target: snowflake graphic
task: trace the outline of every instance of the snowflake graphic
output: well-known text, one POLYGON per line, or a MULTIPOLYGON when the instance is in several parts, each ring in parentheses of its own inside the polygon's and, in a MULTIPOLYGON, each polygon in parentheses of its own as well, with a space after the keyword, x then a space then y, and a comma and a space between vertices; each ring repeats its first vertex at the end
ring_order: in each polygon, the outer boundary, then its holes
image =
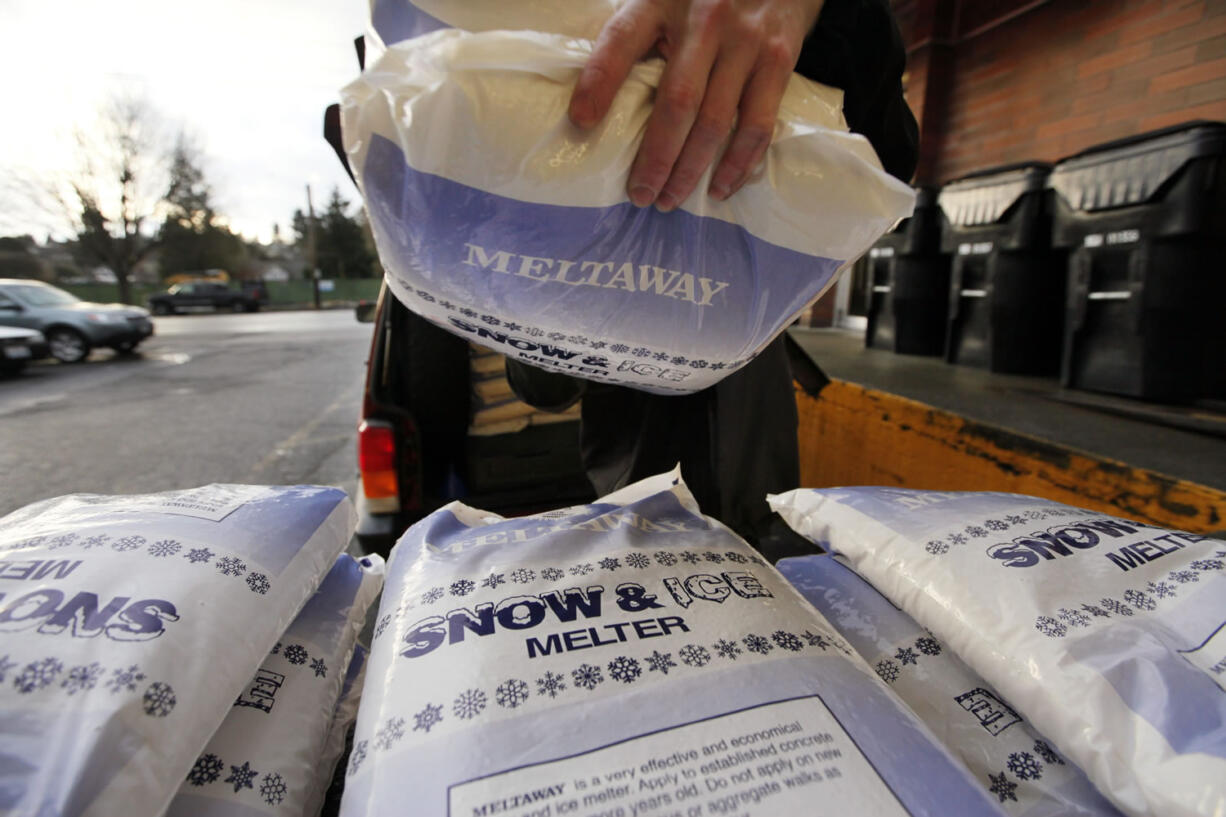
POLYGON ((665 567, 677 564, 677 558, 674 554, 664 551, 656 551, 653 555, 658 564, 665 567))
POLYGON ((14 679, 14 686, 20 693, 25 694, 44 688, 52 684, 63 668, 62 663, 54 658, 50 657, 28 664, 14 679))
POLYGON ((112 676, 107 685, 111 693, 117 693, 121 691, 135 691, 138 683, 144 680, 146 676, 140 672, 137 665, 131 665, 127 670, 121 668, 112 670, 112 676))
POLYGON ((461 308, 460 313, 464 316, 470 318, 474 318, 478 317, 478 313, 470 308, 461 308))
POLYGON ((692 368, 698 369, 702 369, 707 368, 710 364, 704 360, 697 359, 695 360, 691 360, 688 365, 692 368))
POLYGON ((184 557, 191 563, 208 562, 214 554, 207 548, 189 549, 189 551, 184 557))
POLYGON ((601 558, 598 564, 601 569, 612 571, 616 570, 621 567, 620 560, 612 557, 601 558))
POLYGON ((816 634, 808 630, 801 634, 809 646, 817 647, 824 651, 827 647, 832 646, 821 634, 816 634))
POLYGON ((379 620, 375 629, 375 639, 381 636, 391 621, 391 614, 386 614, 379 620))
POLYGON ((548 339, 555 341, 560 341, 564 340, 566 336, 565 333, 555 331, 548 334, 548 339))
POLYGON ((147 541, 143 536, 136 535, 125 537, 118 539, 111 543, 112 549, 118 552, 124 552, 134 550, 143 546, 147 541))
POLYGON ((1226 563, 1220 560, 1214 559, 1200 559, 1190 562, 1190 568, 1200 571, 1221 570, 1226 563))
POLYGON ((584 663, 571 672, 572 680, 575 686, 584 688, 591 691, 604 680, 600 667, 584 663))
POLYGON ((178 541, 166 539, 167 540, 160 540, 149 546, 148 552, 151 556, 158 557, 167 557, 175 555, 181 550, 182 546, 178 541))
POLYGON ((971 537, 978 538, 986 537, 989 533, 985 528, 977 526, 968 526, 965 530, 971 537))
POLYGON ((711 364, 710 368, 714 370, 721 370, 725 368, 728 364, 721 362, 715 362, 711 364))
POLYGON ((673 661, 671 653, 662 653, 655 649, 652 654, 645 659, 648 666, 649 671, 658 671, 667 676, 670 669, 674 668, 678 665, 673 661))
POLYGON ((495 700, 500 706, 513 709, 523 704, 529 696, 529 688, 527 683, 518 679, 509 679, 497 687, 495 691, 495 700))
POLYGON ((682 647, 678 652, 679 657, 684 664, 693 667, 701 667, 710 662, 711 656, 709 652, 706 648, 699 645, 690 644, 682 647))
POLYGON ((637 660, 624 656, 618 656, 607 664, 610 677, 617 681, 628 684, 633 683, 641 674, 642 670, 637 660))
POLYGON ((246 564, 236 557, 222 557, 216 563, 217 568, 223 575, 234 576, 238 576, 246 571, 246 564))
POLYGON ((794 634, 786 631, 779 630, 772 634, 771 639, 777 646, 784 650, 796 652, 800 651, 804 648, 804 643, 801 638, 794 634))
POLYGON ((1057 612, 1057 617, 1063 622, 1070 627, 1081 627, 1088 626, 1092 620, 1083 611, 1065 608, 1060 608, 1057 612))
POLYGON ((73 533, 66 533, 54 537, 48 541, 47 548, 51 550, 55 550, 70 546, 76 542, 77 538, 77 534, 73 533))
POLYGON ((589 340, 586 336, 578 335, 572 335, 567 337, 568 342, 578 345, 588 345, 589 340))
POLYGON ((432 704, 426 704, 421 713, 413 714, 413 731, 421 730, 426 733, 431 730, 436 726, 443 722, 443 706, 432 704))
POLYGON ((271 586, 268 578, 265 574, 257 572, 251 572, 246 579, 246 583, 251 591, 261 595, 266 594, 271 586))
POLYGON ((704 552, 703 555, 706 561, 713 563, 723 563, 723 558, 720 554, 712 552, 704 552))
POLYGON ((243 788, 254 788, 252 782, 259 774, 259 772, 250 768, 249 762, 245 762, 241 767, 230 764, 231 775, 222 782, 233 784, 235 793, 237 793, 243 788))
POLYGON ((1025 517, 1017 514, 1013 514, 1005 516, 1005 521, 1010 524, 1015 525, 1024 524, 1026 521, 1025 517))
POLYGON ((932 555, 943 555, 949 551, 949 545, 943 541, 939 540, 934 540, 928 542, 925 546, 925 550, 932 555))
POLYGON ((645 358, 652 356, 651 350, 645 347, 634 347, 629 353, 636 357, 645 358))
POLYGON ((1181 584, 1193 583, 1199 581, 1199 577, 1196 572, 1189 570, 1171 571, 1168 577, 1171 580, 1181 584))
POLYGON ((1110 598, 1102 598, 1099 603, 1102 607, 1111 612, 1125 617, 1132 616, 1134 611, 1129 607, 1120 601, 1110 598))
POLYGON ((548 671, 547 671, 543 677, 537 679, 536 682, 539 695, 548 695, 552 698, 556 698, 558 692, 565 690, 564 676, 548 671))
POLYGON ((423 592, 421 599, 421 603, 426 604, 431 604, 442 598, 445 593, 444 589, 440 587, 435 587, 423 592))
POLYGON ((892 683, 897 680, 900 674, 899 666, 892 659, 883 659, 876 664, 875 669, 878 675, 887 683, 892 683))
POLYGON ((612 353, 619 354, 624 354, 630 351, 630 347, 624 344, 619 343, 611 344, 609 348, 612 353))
POLYGON ((454 311, 455 305, 448 300, 438 301, 438 305, 444 309, 450 311, 454 311))
POLYGON ((939 655, 942 651, 941 645, 935 638, 929 637, 920 637, 915 644, 916 648, 923 654, 929 656, 934 656, 939 655))
POLYGON ((278 641, 275 645, 271 652, 272 655, 278 655, 283 647, 282 642, 278 641))
POLYGON ((527 584, 535 579, 535 571, 527 568, 519 568, 511 572, 510 577, 513 582, 523 584, 527 584))
POLYGON ((1001 803, 1007 800, 1017 801, 1016 791, 1017 785, 1008 779, 1002 770, 999 776, 989 773, 989 778, 992 784, 989 788, 989 792, 998 796, 1001 803))
POLYGON ((904 666, 909 664, 913 665, 917 663, 918 656, 916 654, 911 648, 899 648, 894 657, 904 666))
POLYGON ((742 639, 745 645, 747 650, 765 655, 774 648, 767 639, 759 635, 751 634, 742 639))
POLYGON ((1014 774, 1019 780, 1039 780, 1042 775, 1042 765, 1030 752, 1010 752, 1007 762, 1008 770, 1014 774))
POLYGON ((313 659, 310 663, 310 668, 314 673, 315 677, 326 677, 327 669, 326 665, 323 659, 313 659))
POLYGON ((649 566, 651 562, 646 555, 635 552, 624 557, 627 566, 639 569, 645 568, 649 566))
POLYGON ((1008 528, 1008 524, 1003 521, 994 519, 990 519, 984 522, 984 527, 992 531, 1003 531, 1008 528))
POLYGON ((531 337, 541 337, 544 335, 544 331, 538 328, 534 327, 530 327, 525 329, 526 334, 531 337))
POLYGON ((523 329, 523 326, 515 322, 504 322, 504 328, 509 332, 517 332, 523 329))
POLYGON ((1110 617, 1110 613, 1095 605, 1086 604, 1082 604, 1080 608, 1083 611, 1095 617, 1110 617))
POLYGON ((720 657, 736 660, 738 656, 742 654, 743 650, 734 642, 725 639, 721 639, 713 645, 713 648, 720 657))
POLYGON ((608 345, 607 342, 600 340, 593 340, 590 345, 593 349, 599 350, 604 349, 608 345))
POLYGON ((387 719, 377 731, 374 738, 374 744, 377 749, 385 751, 390 749, 393 745, 404 737, 406 722, 403 717, 394 717, 387 719))
POLYGON ((87 550, 104 546, 110 539, 109 535, 101 534, 83 539, 80 543, 80 548, 87 550))
POLYGON ((461 579, 451 583, 449 591, 454 596, 465 596, 472 592, 475 588, 475 583, 468 579, 461 579))
POLYGON ((1177 594, 1175 588, 1171 585, 1164 581, 1154 582, 1147 582, 1146 588, 1148 592, 1158 599, 1174 597, 1177 594))
POLYGON ((581 564, 577 564, 569 568, 570 574, 575 576, 586 575, 592 572, 595 568, 589 563, 583 563, 581 564))
POLYGON ((154 717, 165 717, 173 710, 177 702, 175 694, 171 686, 163 682, 154 682, 146 690, 142 697, 142 707, 145 714, 154 717))
POLYGON ((963 545, 968 541, 967 537, 961 533, 951 533, 948 538, 951 545, 963 545))
POLYGON ((1035 627, 1039 632, 1049 637, 1064 637, 1068 632, 1067 627, 1054 617, 1041 615, 1036 618, 1035 627))
POLYGON ((558 568, 552 567, 548 567, 541 570, 541 578, 547 581, 555 582, 564 577, 564 572, 558 568))
POLYGON ((293 644, 285 647, 283 653, 286 660, 295 665, 300 665, 305 664, 309 656, 307 651, 302 645, 293 644))
POLYGON ((366 758, 369 743, 366 739, 354 743, 350 754, 349 765, 347 771, 347 776, 351 776, 355 775, 366 758))
POLYGON ((1157 606, 1156 601, 1148 594, 1142 591, 1134 589, 1130 589, 1125 591, 1123 598, 1126 603, 1139 610, 1148 611, 1154 610, 1157 606))
POLYGON ((669 354, 662 352, 658 352, 653 355, 653 359, 660 362, 667 362, 669 358, 669 354))
POLYGON ((1035 753, 1048 763, 1056 765, 1065 765, 1063 760, 1052 748, 1045 740, 1036 740, 1033 748, 1035 753))
POLYGON ((282 777, 276 773, 265 774, 259 791, 261 798, 269 805, 274 806, 280 804, 284 799, 287 792, 287 786, 282 777))
POLYGON ((505 574, 491 572, 491 574, 482 581, 482 587, 491 589, 495 589, 501 584, 506 583, 505 574))
POLYGON ((682 551, 679 556, 681 560, 689 564, 696 564, 701 561, 701 557, 696 553, 689 551, 682 551))
POLYGON ((207 753, 199 757, 186 777, 186 781, 191 785, 199 787, 217 781, 224 770, 225 765, 221 758, 215 754, 207 753))
POLYGON ((465 720, 472 719, 481 713, 486 707, 488 698, 485 693, 478 689, 472 688, 460 693, 453 702, 452 711, 456 717, 465 720))
MULTIPOLYGON (((88 665, 80 665, 70 668, 60 686, 67 690, 68 695, 93 689, 103 673, 103 669, 100 663, 94 662, 88 665)), ((4 675, 0 672, 0 682, 4 675)))
POLYGON ((749 561, 747 557, 735 551, 729 551, 724 554, 726 560, 733 563, 742 564, 746 563, 749 561))

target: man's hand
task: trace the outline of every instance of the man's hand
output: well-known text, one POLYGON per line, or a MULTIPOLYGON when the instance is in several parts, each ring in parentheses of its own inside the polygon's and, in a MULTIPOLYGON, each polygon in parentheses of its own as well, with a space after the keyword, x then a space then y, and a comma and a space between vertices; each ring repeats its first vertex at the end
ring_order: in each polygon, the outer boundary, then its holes
POLYGON ((635 62, 656 48, 667 61, 640 150, 631 169, 627 189, 632 203, 641 207, 654 203, 662 211, 670 211, 689 196, 725 141, 729 141, 712 177, 708 193, 722 201, 742 186, 769 146, 780 101, 806 35, 816 22, 824 0, 627 0, 601 31, 592 56, 582 72, 570 100, 569 116, 578 127, 591 128, 604 117, 635 62))

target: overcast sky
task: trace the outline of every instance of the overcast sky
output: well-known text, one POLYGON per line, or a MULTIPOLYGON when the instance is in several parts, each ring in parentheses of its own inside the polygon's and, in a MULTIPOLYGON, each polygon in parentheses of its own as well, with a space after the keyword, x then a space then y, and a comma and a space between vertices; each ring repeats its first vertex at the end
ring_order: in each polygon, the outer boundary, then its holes
MULTIPOLYGON (((184 127, 204 151, 206 174, 214 189, 217 208, 243 235, 269 240, 275 222, 287 233, 294 208, 305 208, 305 185, 311 183, 317 209, 335 184, 352 203, 358 194, 321 134, 323 110, 358 71, 351 40, 364 32, 368 0, 18 0, 0 0, 0 102, 4 124, 0 129, 0 173, 38 177, 72 168, 72 132, 95 121, 100 106, 115 90, 137 91, 176 129, 184 127)), ((31 232, 42 239, 46 221, 26 216, 8 196, 0 202, 0 234, 31 232)))

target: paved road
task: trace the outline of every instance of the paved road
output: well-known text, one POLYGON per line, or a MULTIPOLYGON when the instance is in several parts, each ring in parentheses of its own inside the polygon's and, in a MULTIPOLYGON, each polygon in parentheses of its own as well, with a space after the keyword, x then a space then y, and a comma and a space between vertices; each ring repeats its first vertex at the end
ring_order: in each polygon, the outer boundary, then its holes
POLYGON ((355 487, 355 431, 371 325, 357 323, 350 310, 194 316, 155 318, 156 333, 131 357, 98 350, 82 365, 39 363, 17 378, 0 380, 0 515, 36 500, 72 492, 133 493, 192 487, 213 482, 336 484, 352 493, 355 487))

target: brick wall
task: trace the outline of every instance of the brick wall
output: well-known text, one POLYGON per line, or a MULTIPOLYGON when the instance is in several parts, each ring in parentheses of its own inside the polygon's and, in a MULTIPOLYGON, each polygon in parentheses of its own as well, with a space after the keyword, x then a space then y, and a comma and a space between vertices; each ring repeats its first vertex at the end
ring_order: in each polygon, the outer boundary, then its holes
POLYGON ((1197 118, 1226 120, 1226 0, 894 0, 893 5, 908 46, 907 98, 921 126, 921 160, 916 183, 939 184, 980 168, 1033 159, 1054 161, 1101 142, 1197 118))

